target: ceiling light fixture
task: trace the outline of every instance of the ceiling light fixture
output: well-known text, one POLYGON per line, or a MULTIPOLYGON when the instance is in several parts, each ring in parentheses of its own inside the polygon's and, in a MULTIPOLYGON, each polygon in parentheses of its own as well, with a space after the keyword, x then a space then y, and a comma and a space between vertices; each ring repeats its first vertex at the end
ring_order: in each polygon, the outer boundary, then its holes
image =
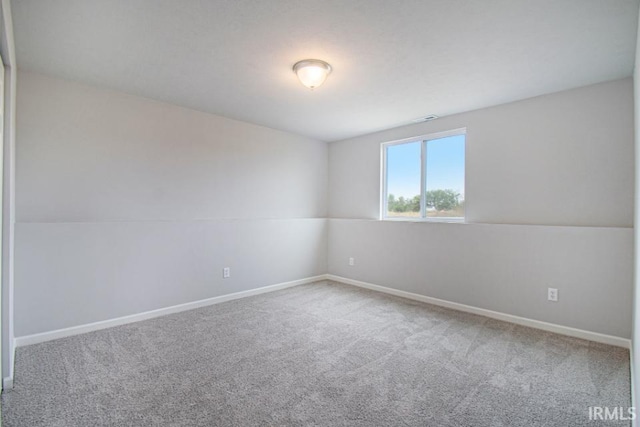
POLYGON ((322 84, 326 80, 327 76, 331 73, 332 69, 331 65, 324 61, 315 59, 308 59, 297 62, 293 67, 293 70, 297 75, 302 84, 312 90, 322 84))

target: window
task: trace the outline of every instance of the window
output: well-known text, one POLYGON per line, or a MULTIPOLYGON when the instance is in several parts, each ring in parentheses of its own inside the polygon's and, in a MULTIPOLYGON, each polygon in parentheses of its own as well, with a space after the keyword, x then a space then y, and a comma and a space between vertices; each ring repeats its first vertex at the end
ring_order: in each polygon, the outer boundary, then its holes
POLYGON ((381 203, 382 219, 412 219, 460 221, 464 220, 465 168, 465 129, 457 130, 397 141, 382 144, 382 199, 381 203))

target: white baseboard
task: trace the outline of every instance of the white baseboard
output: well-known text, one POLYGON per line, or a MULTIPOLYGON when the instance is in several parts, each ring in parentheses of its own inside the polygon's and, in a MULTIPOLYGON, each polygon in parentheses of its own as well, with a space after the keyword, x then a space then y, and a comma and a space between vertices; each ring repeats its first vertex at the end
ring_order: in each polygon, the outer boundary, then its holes
MULTIPOLYGON (((263 287, 196 301, 149 311, 107 320, 66 328, 35 334, 18 337, 15 338, 15 347, 20 347, 99 330, 159 317, 166 315, 185 311, 221 303, 233 300, 261 294, 271 292, 326 279, 326 274, 302 279, 263 287)), ((2 381, 13 384, 13 378, 6 378, 2 381)))
MULTIPOLYGON (((330 280, 397 296, 487 317, 533 328, 610 345, 631 349, 631 340, 618 337, 569 327, 498 312, 409 292, 386 287, 330 274, 326 274, 258 288, 168 307, 131 315, 88 324, 20 337, 16 337, 14 348, 34 344, 136 322, 216 304, 260 294, 279 290, 323 280, 330 280)), ((11 388, 13 381, 13 376, 3 378, 3 385, 5 389, 11 388)))
POLYGON ((9 363, 10 363, 9 372, 9 376, 2 378, 2 390, 9 390, 13 389, 14 383, 14 374, 15 360, 16 342, 16 338, 11 339, 10 351, 11 355, 9 363))
POLYGON ((453 302, 395 289, 330 274, 326 274, 326 279, 342 283, 385 293, 409 299, 423 302, 447 308, 479 315, 516 324, 559 334, 630 349, 632 340, 623 338, 569 327, 512 315, 453 302))
POLYGON ((8 377, 3 378, 2 383, 3 390, 9 390, 13 389, 13 378, 12 376, 8 376, 8 377))
MULTIPOLYGON (((632 340, 629 348, 630 364, 630 381, 631 407, 639 408, 636 404, 636 397, 635 382, 634 380, 635 376, 634 361, 635 363, 634 356, 634 348, 632 340)), ((637 417, 632 420, 632 427, 638 427, 638 421, 637 417)))

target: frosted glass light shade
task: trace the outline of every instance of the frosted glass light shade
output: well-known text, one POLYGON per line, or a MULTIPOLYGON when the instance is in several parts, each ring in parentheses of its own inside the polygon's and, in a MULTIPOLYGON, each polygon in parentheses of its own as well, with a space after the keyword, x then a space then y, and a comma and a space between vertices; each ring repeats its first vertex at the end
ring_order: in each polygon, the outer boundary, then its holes
POLYGON ((332 71, 332 67, 324 61, 312 59, 308 59, 297 62, 293 67, 293 70, 297 75, 302 84, 312 90, 321 85, 332 71))

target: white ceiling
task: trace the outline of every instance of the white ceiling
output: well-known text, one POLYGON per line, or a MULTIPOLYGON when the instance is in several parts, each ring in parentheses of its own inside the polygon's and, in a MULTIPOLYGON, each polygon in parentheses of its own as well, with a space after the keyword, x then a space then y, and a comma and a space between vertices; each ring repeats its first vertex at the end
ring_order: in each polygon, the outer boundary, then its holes
POLYGON ((633 70, 639 0, 56 0, 14 0, 12 4, 18 67, 105 87, 329 141, 337 140, 409 123, 413 119, 433 113, 443 116, 599 82, 630 76, 633 70), (335 69, 323 86, 312 92, 301 85, 290 68, 297 60, 314 57, 329 62, 335 69))

